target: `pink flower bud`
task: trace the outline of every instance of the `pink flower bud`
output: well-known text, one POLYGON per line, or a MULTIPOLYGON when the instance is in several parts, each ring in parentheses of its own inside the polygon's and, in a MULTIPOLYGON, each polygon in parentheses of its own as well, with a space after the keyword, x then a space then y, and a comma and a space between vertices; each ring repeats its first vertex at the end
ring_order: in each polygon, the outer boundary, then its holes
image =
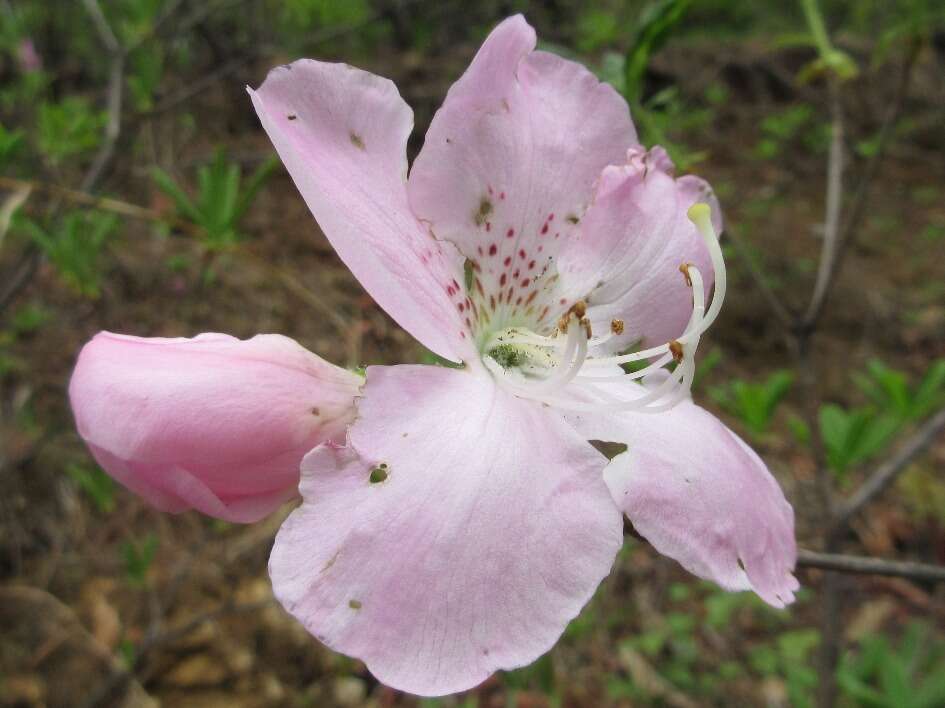
POLYGON ((260 519, 297 494, 300 460, 310 449, 325 441, 344 442, 346 428, 354 416, 354 399, 361 383, 360 377, 326 362, 285 336, 266 334, 243 340, 214 332, 191 338, 144 338, 101 332, 82 349, 68 390, 79 433, 106 472, 160 510, 178 512, 191 508, 232 522, 250 522, 260 519))

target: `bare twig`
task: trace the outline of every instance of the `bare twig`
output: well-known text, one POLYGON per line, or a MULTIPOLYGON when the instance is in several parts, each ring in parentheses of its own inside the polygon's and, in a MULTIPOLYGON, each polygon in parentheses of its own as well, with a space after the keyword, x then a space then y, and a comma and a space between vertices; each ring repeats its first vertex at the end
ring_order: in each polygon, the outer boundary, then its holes
POLYGON ((91 165, 80 184, 81 191, 91 191, 97 183, 114 154, 116 144, 121 132, 121 127, 125 53, 101 10, 97 0, 83 0, 83 4, 93 21, 100 39, 110 56, 107 108, 107 121, 104 140, 91 165))
POLYGON ((895 92, 879 132, 875 149, 864 168, 850 200, 840 230, 835 249, 823 287, 815 293, 801 323, 802 328, 812 330, 821 316, 847 249, 854 240, 864 213, 871 185, 877 174, 880 165, 887 151, 888 145, 895 132, 896 125, 904 105, 921 45, 921 41, 913 41, 903 65, 895 92))
POLYGON ((99 5, 97 0, 82 0, 84 7, 92 19, 100 39, 110 53, 116 54, 121 53, 121 46, 116 36, 112 30, 99 5))
POLYGON ((113 198, 95 196, 85 191, 75 190, 51 184, 0 176, 0 188, 15 190, 25 188, 52 195, 74 203, 136 219, 168 224, 194 236, 201 236, 204 232, 200 227, 192 223, 158 211, 113 198))
POLYGON ((919 428, 913 436, 889 459, 878 467, 857 490, 839 509, 835 518, 835 524, 844 525, 857 513, 889 486, 901 472, 905 470, 915 457, 922 453, 945 429, 945 407, 919 428))
POLYGON ((823 300, 834 273, 834 264, 839 246, 840 232, 840 222, 843 192, 843 182, 845 139, 844 121, 838 86, 835 79, 831 84, 830 94, 831 130, 832 137, 829 151, 825 216, 822 248, 814 290, 811 300, 811 306, 823 300))
POLYGON ((818 568, 848 574, 859 574, 901 577, 914 580, 934 582, 945 582, 945 566, 913 562, 897 561, 843 554, 823 553, 802 549, 798 550, 797 567, 818 568))

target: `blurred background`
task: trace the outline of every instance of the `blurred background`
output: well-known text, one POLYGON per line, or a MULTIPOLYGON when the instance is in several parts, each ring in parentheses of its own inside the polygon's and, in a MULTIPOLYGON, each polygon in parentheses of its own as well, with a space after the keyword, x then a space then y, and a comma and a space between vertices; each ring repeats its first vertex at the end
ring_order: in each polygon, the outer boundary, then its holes
POLYGON ((153 511, 98 470, 75 433, 65 391, 80 346, 100 329, 147 336, 279 332, 342 366, 428 361, 430 357, 375 306, 331 250, 273 152, 243 87, 260 83, 270 67, 304 56, 349 62, 393 79, 417 116, 411 158, 435 110, 490 28, 512 12, 525 12, 547 50, 580 60, 626 95, 644 142, 668 147, 680 170, 708 178, 723 202, 731 295, 702 349, 695 396, 753 444, 778 477, 797 510, 799 540, 805 547, 941 565, 945 560, 945 441, 934 421, 945 403, 945 8, 936 0, 803 0, 460 2, 456 0, 0 0, 0 706, 520 706, 856 706, 930 708, 945 706, 945 586, 917 578, 827 574, 802 567, 799 602, 776 612, 749 594, 729 594, 696 579, 631 535, 612 574, 553 651, 528 668, 495 676, 469 695, 422 701, 379 686, 360 663, 325 650, 273 602, 265 567, 273 536, 287 510, 255 526, 235 526, 190 513, 172 517, 153 511), (888 478, 888 485, 830 531, 824 498, 843 506, 891 455, 918 438, 924 444, 888 478), (809 312, 817 282, 826 287, 819 310, 809 312))

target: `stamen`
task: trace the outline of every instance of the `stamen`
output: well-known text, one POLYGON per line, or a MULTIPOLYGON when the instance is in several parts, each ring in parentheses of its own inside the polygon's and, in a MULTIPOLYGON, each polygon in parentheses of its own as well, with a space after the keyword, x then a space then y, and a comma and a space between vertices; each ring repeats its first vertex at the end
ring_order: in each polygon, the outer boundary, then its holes
POLYGON ((701 331, 704 332, 714 322, 721 308, 726 292, 726 270, 718 236, 715 232, 711 219, 711 209, 707 204, 699 202, 689 208, 687 215, 700 233, 708 250, 714 271, 715 281, 715 288, 710 308, 701 325, 701 331))
POLYGON ((708 205, 700 203, 689 208, 688 215, 706 244, 715 275, 715 291, 707 313, 704 280, 698 268, 689 262, 678 266, 692 294, 692 312, 684 331, 678 338, 664 344, 628 354, 588 358, 588 351, 625 332, 624 320, 613 319, 605 335, 594 339, 585 301, 576 301, 558 321, 558 330, 551 336, 543 336, 525 329, 509 328, 493 335, 487 344, 484 360, 487 367, 514 394, 570 410, 598 412, 617 412, 626 411, 659 412, 673 407, 689 393, 695 373, 694 355, 703 334, 719 314, 726 290, 726 275, 724 262, 708 205), (660 371, 673 359, 678 364, 664 381, 635 398, 621 398, 602 388, 607 383, 643 379, 660 371), (614 368, 623 364, 648 360, 647 366, 634 372, 615 374, 614 368), (504 354, 509 348, 519 351, 514 360, 504 354), (569 387, 572 381, 580 382, 581 386, 569 387))

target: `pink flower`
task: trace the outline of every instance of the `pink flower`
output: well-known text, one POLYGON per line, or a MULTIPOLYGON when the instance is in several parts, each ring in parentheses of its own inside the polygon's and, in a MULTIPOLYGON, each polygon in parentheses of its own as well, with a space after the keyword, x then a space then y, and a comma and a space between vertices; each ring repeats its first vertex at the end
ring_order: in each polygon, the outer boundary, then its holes
POLYGON ((665 151, 640 149, 625 101, 580 65, 535 49, 535 33, 520 15, 497 26, 437 113, 409 175, 405 151, 413 116, 390 81, 345 65, 303 60, 274 70, 252 97, 259 117, 313 214, 341 257, 377 302, 425 346, 463 367, 407 366, 371 367, 345 447, 324 443, 302 460, 302 505, 286 520, 272 551, 270 571, 277 597, 315 636, 331 648, 362 659, 381 682, 416 694, 439 695, 471 688, 498 669, 526 665, 551 647, 609 571, 622 542, 622 511, 657 548, 693 572, 731 589, 752 589, 776 607, 793 601, 793 511, 761 460, 719 421, 687 399, 699 337, 717 316, 725 291, 724 268, 716 235, 722 224, 709 185, 693 176, 674 179, 665 151), (630 449, 609 462, 588 440, 624 442, 630 449), (644 372, 627 375, 619 364, 651 360, 644 372), (624 357, 615 355, 639 342, 647 348, 624 357), (672 374, 659 373, 674 357, 680 362, 672 374))
POLYGON ((298 493, 300 459, 315 446, 326 441, 344 441, 344 430, 354 417, 353 400, 361 383, 360 377, 325 362, 290 339, 277 335, 259 335, 244 341, 222 334, 202 334, 192 339, 141 338, 101 332, 83 348, 70 383, 69 392, 78 430, 98 462, 110 475, 162 511, 178 512, 193 508, 211 516, 235 522, 255 522, 298 493))
POLYGON ((42 59, 36 49, 34 42, 28 38, 23 38, 17 46, 16 55, 21 68, 24 73, 33 73, 42 69, 42 59))

